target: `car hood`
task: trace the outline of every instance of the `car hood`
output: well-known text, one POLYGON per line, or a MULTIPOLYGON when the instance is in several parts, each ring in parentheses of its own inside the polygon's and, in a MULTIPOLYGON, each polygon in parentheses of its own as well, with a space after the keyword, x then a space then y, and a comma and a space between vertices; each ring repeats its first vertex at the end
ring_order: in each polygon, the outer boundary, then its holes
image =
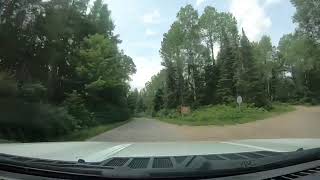
POLYGON ((179 142, 135 143, 94 142, 61 142, 39 143, 12 143, 0 144, 0 153, 36 158, 69 161, 76 161, 79 159, 83 159, 88 162, 98 162, 113 157, 137 157, 160 156, 174 156, 197 155, 215 154, 234 153, 260 151, 268 151, 283 152, 294 151, 300 148, 309 149, 320 147, 320 139, 248 139, 246 140, 224 141, 201 141, 179 142))

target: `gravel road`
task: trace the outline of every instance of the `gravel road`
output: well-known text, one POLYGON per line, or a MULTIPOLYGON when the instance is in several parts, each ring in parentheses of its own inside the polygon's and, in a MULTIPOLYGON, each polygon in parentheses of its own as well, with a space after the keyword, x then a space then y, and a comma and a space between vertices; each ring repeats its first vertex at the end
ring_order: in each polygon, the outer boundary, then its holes
POLYGON ((124 125, 89 139, 89 141, 101 141, 134 142, 144 142, 167 141, 187 141, 210 140, 221 140, 244 139, 248 139, 257 138, 261 139, 272 138, 320 138, 320 107, 308 107, 296 106, 297 110, 293 112, 287 113, 279 116, 244 124, 221 126, 183 126, 170 124, 153 119, 141 118, 137 118, 124 125))

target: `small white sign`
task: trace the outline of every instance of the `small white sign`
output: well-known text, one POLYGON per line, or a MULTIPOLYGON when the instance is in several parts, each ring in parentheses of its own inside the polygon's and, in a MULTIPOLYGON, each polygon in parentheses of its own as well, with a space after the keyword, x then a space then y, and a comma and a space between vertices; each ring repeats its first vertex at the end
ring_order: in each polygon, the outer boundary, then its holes
POLYGON ((237 98, 237 103, 240 104, 242 103, 242 98, 243 97, 239 96, 237 98))

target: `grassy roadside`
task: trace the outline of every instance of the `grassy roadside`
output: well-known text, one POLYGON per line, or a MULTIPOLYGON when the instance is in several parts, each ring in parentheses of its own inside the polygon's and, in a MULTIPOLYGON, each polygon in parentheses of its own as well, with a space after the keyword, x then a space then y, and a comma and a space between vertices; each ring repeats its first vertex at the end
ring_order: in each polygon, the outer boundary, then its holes
POLYGON ((0 144, 3 143, 15 143, 15 141, 11 140, 13 141, 10 140, 2 139, 0 139, 0 144))
POLYGON ((112 123, 104 125, 100 125, 86 129, 80 130, 59 138, 54 140, 55 141, 83 141, 90 138, 105 132, 120 126, 125 124, 129 122, 131 120, 127 120, 125 121, 112 123))
POLYGON ((162 116, 158 117, 159 120, 170 123, 181 125, 199 126, 202 125, 217 125, 221 126, 225 125, 240 124, 267 118, 295 110, 293 106, 286 104, 274 104, 272 110, 268 111, 261 108, 247 107, 242 108, 241 112, 235 107, 223 105, 210 106, 206 106, 196 110, 189 115, 185 116, 181 116, 176 113, 167 114, 166 116, 162 116))

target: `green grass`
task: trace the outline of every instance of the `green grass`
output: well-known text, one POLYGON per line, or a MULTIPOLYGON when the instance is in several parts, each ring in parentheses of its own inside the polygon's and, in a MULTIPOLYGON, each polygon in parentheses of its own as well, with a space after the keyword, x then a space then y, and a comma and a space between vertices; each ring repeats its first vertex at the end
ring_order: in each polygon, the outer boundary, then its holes
POLYGON ((196 110, 189 115, 181 116, 176 113, 170 113, 165 116, 158 117, 161 120, 170 123, 181 125, 189 125, 193 126, 206 125, 217 125, 221 126, 225 125, 240 124, 249 122, 263 119, 277 115, 296 110, 293 106, 286 104, 273 104, 273 109, 269 111, 262 108, 248 107, 242 107, 241 112, 237 109, 239 108, 225 105, 208 106, 202 107, 196 110))
POLYGON ((0 144, 3 143, 15 143, 15 141, 3 139, 0 139, 0 144))
POLYGON ((127 120, 127 121, 118 122, 109 124, 94 126, 96 127, 90 127, 90 128, 77 131, 62 137, 60 137, 54 140, 55 141, 83 141, 90 138, 105 132, 125 124, 131 120, 127 120))

